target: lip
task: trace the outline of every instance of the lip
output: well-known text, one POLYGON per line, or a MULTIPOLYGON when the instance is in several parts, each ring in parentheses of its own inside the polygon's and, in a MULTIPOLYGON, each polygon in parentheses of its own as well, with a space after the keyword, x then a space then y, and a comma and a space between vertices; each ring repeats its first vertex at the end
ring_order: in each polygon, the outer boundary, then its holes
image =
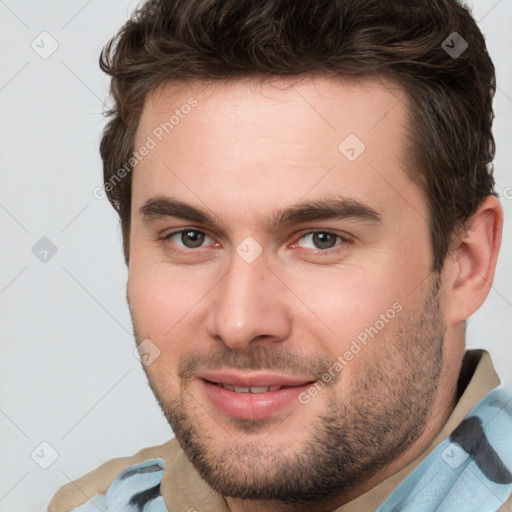
POLYGON ((198 380, 202 392, 215 408, 228 417, 251 420, 263 419, 278 413, 283 410, 292 403, 298 403, 298 396, 307 390, 316 380, 299 378, 292 376, 281 376, 273 374, 262 374, 246 375, 224 372, 203 372, 198 380), (278 390, 259 393, 240 393, 222 388, 214 382, 240 387, 257 387, 286 386, 278 390))

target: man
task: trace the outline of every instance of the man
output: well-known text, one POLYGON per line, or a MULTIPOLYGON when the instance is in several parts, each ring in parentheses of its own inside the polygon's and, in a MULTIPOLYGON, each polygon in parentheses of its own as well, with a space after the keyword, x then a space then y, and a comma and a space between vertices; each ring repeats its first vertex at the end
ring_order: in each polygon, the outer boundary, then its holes
POLYGON ((512 399, 502 388, 486 351, 465 351, 465 321, 483 304, 492 283, 501 240, 503 212, 493 188, 492 98, 496 87, 494 69, 481 34, 469 12, 454 0, 318 0, 288 1, 154 0, 143 5, 102 52, 101 68, 111 75, 114 104, 101 144, 106 193, 120 215, 129 274, 127 293, 137 343, 149 383, 177 438, 129 457, 113 460, 59 490, 49 506, 50 512, 75 511, 393 511, 511 511, 512 503, 512 399))

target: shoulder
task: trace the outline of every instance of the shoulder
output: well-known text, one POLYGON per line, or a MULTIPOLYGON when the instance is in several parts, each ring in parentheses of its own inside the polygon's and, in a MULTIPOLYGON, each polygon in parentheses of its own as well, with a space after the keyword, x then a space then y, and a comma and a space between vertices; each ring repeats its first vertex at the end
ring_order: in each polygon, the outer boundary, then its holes
MULTIPOLYGON (((69 512, 85 503, 94 496, 105 493, 120 474, 129 467, 140 464, 153 459, 163 459, 166 465, 173 465, 177 460, 181 449, 175 438, 161 445, 145 448, 130 456, 111 459, 92 471, 58 489, 48 506, 48 512, 69 512)), ((133 471, 129 471, 123 477, 130 475, 133 471)))

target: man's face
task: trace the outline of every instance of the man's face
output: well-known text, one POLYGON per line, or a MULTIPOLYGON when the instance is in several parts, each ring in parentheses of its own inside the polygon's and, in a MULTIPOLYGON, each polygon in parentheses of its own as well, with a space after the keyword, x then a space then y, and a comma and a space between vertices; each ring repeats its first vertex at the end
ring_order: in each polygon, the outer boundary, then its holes
POLYGON ((220 82, 208 89, 197 85, 172 92, 162 89, 147 98, 136 137, 135 150, 151 148, 134 169, 128 295, 136 338, 160 356, 144 367, 151 386, 184 451, 208 483, 225 496, 295 502, 329 498, 367 478, 403 453, 423 432, 433 410, 442 366, 445 327, 439 281, 430 272, 432 261, 426 201, 420 189, 409 179, 402 145, 407 123, 407 108, 403 92, 377 81, 351 83, 316 77, 296 83, 286 79, 260 86, 239 82, 220 82), (206 213, 195 218, 183 204, 206 213), (336 215, 325 214, 326 205, 341 212, 336 215))

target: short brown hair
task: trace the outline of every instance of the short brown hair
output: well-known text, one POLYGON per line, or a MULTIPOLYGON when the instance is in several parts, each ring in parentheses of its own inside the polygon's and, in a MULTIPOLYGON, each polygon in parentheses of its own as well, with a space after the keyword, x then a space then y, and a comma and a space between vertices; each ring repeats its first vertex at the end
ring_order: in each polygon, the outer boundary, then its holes
MULTIPOLYGON (((150 0, 139 8, 104 48, 100 57, 100 68, 111 76, 112 107, 107 113, 109 119, 103 134, 100 148, 105 184, 130 161, 134 150, 134 139, 146 95, 167 81, 218 80, 248 77, 313 73, 344 77, 383 77, 393 80, 405 90, 409 98, 410 131, 407 144, 412 177, 424 190, 429 210, 429 226, 433 251, 433 270, 440 271, 450 248, 452 236, 474 212, 484 197, 495 194, 492 170, 495 148, 492 127, 494 116, 492 105, 496 84, 494 65, 487 51, 484 38, 469 10, 454 0, 196 0, 150 0), (446 49, 455 46, 454 37, 468 45, 461 55, 450 54, 446 49)), ((128 172, 125 178, 107 191, 109 200, 119 214, 122 227, 125 261, 129 263, 129 244, 132 172, 128 172)))

